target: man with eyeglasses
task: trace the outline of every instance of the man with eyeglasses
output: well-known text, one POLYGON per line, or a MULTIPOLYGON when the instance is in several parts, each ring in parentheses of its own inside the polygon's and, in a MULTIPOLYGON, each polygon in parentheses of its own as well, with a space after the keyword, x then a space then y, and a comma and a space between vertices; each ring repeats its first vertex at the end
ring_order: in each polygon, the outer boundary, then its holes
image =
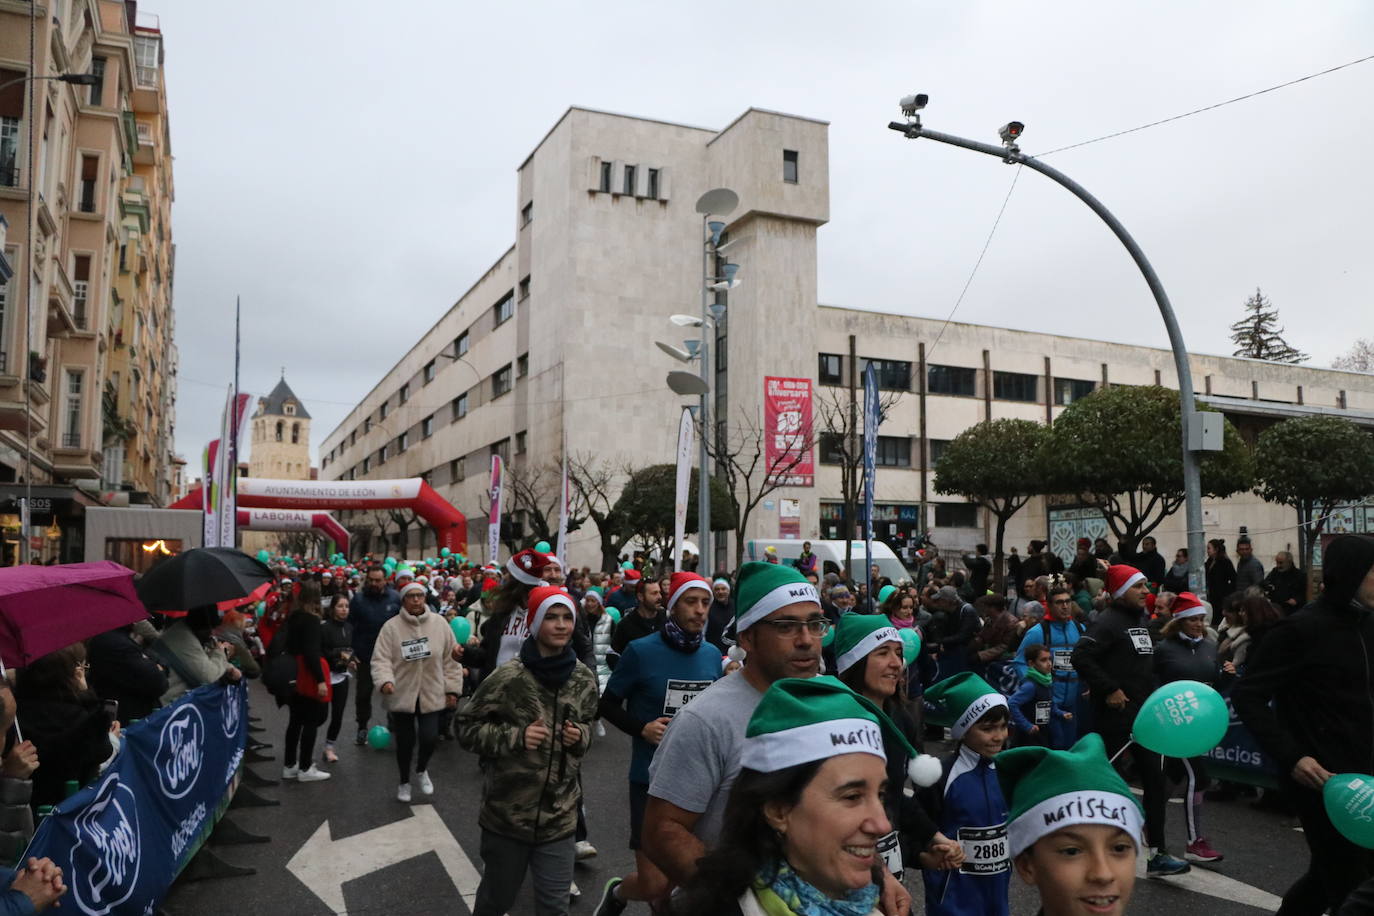
POLYGON ((1075 603, 1067 581, 1059 576, 1052 576, 1046 589, 1045 602, 1048 608, 1042 621, 1027 629, 1013 660, 1017 674, 1024 679, 1027 675, 1026 651, 1030 646, 1045 645, 1051 650, 1054 701, 1064 711, 1073 715, 1072 719, 1051 721, 1051 748, 1068 750, 1078 738, 1080 719, 1079 701, 1082 691, 1077 673, 1072 663, 1073 652, 1086 628, 1074 618, 1075 603))
MULTIPOLYGON (((724 812, 737 775, 748 722, 767 688, 782 678, 815 676, 819 669, 822 640, 832 625, 823 614, 817 589, 792 567, 751 561, 741 566, 736 593, 736 624, 738 647, 746 653, 742 671, 718 680, 677 714, 661 740, 650 767, 650 784, 643 824, 643 844, 648 858, 676 885, 682 886, 694 875, 697 861, 719 840, 724 812)), ((910 910, 910 897, 889 874, 883 890, 882 911, 890 916, 901 916, 910 910)))

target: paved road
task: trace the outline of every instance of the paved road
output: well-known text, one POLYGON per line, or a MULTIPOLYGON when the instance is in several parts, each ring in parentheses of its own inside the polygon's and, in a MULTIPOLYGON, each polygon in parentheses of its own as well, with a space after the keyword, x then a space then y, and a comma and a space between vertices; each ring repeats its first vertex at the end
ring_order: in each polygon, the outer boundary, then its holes
MULTIPOLYGON (((317 916, 343 910, 350 914, 462 914, 479 872, 477 813, 480 783, 475 759, 452 742, 442 742, 430 769, 437 788, 430 805, 403 806, 393 799, 396 779, 392 754, 354 746, 348 733, 330 781, 313 784, 288 783, 258 791, 281 802, 280 807, 236 809, 227 816, 245 830, 273 837, 269 844, 216 848, 225 860, 258 868, 257 876, 177 885, 165 905, 168 916, 222 913, 228 901, 235 912, 263 915, 317 916), (324 896, 317 894, 297 875, 304 875, 324 896)), ((1306 863, 1305 847, 1291 820, 1237 802, 1208 804, 1206 828, 1227 857, 1224 862, 1181 879, 1139 881, 1131 912, 1216 916, 1246 916, 1275 910, 1280 895, 1306 863)), ((633 866, 627 843, 625 778, 630 739, 611 729, 607 738, 594 744, 583 773, 591 837, 601 854, 576 868, 583 896, 572 912, 590 913, 603 882, 633 866)), ((257 736, 272 743, 276 762, 253 765, 260 774, 277 777, 285 718, 256 683, 252 691, 254 710, 268 730, 257 736)), ((1014 879, 1012 914, 1029 916, 1037 910, 1036 898, 1014 879)), ((1171 804, 1168 836, 1180 851, 1184 842, 1181 805, 1171 804)), ((511 914, 533 913, 528 882, 511 914)), ((909 881, 920 914, 920 879, 909 881)))

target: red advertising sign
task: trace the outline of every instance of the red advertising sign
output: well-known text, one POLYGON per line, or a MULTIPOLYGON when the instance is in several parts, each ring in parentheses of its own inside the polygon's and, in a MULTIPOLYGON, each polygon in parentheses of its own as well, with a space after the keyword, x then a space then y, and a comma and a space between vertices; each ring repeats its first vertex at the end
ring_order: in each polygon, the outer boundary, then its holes
POLYGON ((768 479, 785 485, 810 487, 814 485, 814 462, 812 438, 812 380, 805 378, 765 377, 764 408, 765 455, 768 479))

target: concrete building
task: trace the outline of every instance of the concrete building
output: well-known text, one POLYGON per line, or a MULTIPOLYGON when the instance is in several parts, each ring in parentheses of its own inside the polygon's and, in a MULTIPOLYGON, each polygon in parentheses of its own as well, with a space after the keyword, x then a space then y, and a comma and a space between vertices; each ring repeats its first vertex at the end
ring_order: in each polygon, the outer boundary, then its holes
MULTIPOLYGON (((247 476, 276 479, 311 480, 310 431, 310 414, 286 382, 283 375, 279 382, 267 396, 259 398, 256 410, 251 418, 249 458, 247 476)), ((253 555, 263 548, 275 551, 280 537, 275 533, 243 531, 242 544, 244 551, 253 555)))
POLYGON ((108 501, 165 504, 171 496, 176 363, 172 320, 171 163, 160 36, 155 17, 139 17, 135 3, 110 0, 53 0, 46 4, 0 4, 0 213, 10 224, 4 251, 14 273, 0 288, 0 497, 5 543, 1 562, 13 562, 19 553, 15 498, 29 492, 35 499, 34 523, 48 533, 29 542, 41 557, 80 560, 82 507, 108 501), (64 74, 90 74, 94 83, 82 86, 57 79, 64 74), (30 29, 38 59, 30 60, 30 29))
MULTIPOLYGON (((714 416, 730 433, 763 429, 765 376, 809 381, 820 434, 811 486, 783 486, 749 519, 748 537, 838 537, 839 469, 831 463, 818 408, 828 398, 847 402, 849 371, 876 359, 884 387, 901 391, 879 442, 877 533, 896 544, 926 528, 945 546, 965 547, 988 537, 983 511, 932 491, 930 466, 947 440, 983 418, 1020 417, 1048 422, 1068 403, 1104 384, 1174 384, 1171 356, 1165 350, 956 323, 940 333, 942 321, 817 304, 817 231, 829 218, 827 124, 753 108, 719 131, 571 107, 517 169, 513 245, 447 310, 322 443, 321 479, 424 477, 470 517, 471 555, 481 556, 490 454, 499 453, 511 460, 513 474, 554 484, 562 436, 572 456, 612 472, 673 460, 681 399, 666 390, 665 373, 680 366, 652 344, 681 339, 668 316, 702 312, 704 226, 693 205, 708 188, 729 187, 740 197, 723 237, 743 285, 710 294, 729 309, 713 340, 714 416)), ((1197 354, 1192 367, 1200 393, 1232 417, 1258 424, 1285 415, 1327 411, 1374 426, 1374 376, 1197 354)), ((1037 499, 1013 520, 1009 544, 1051 535, 1055 546, 1098 530, 1101 518, 1063 501, 1037 499)), ((1292 512, 1245 497, 1208 504, 1209 534, 1233 537, 1241 524, 1257 532, 1293 526, 1292 512)), ((598 564, 596 527, 589 521, 571 540, 572 562, 598 564)), ((1157 532, 1163 549, 1184 543, 1181 514, 1157 532)), ((1255 538, 1261 553, 1295 540, 1290 531, 1255 538)), ((348 519, 366 549, 371 517, 348 519)), ((427 533, 412 530, 406 551, 425 552, 427 533)))

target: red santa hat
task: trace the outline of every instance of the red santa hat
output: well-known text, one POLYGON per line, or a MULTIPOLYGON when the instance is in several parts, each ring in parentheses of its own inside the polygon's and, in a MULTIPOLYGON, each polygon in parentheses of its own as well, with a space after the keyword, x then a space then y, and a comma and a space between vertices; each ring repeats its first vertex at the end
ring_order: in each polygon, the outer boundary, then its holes
POLYGON ((1194 594, 1190 592, 1181 592, 1177 597, 1171 609, 1173 618, 1184 619, 1191 617, 1204 615, 1208 612, 1203 602, 1194 594))
POLYGON ((1144 575, 1138 570, 1133 567, 1123 564, 1116 564, 1108 567, 1106 574, 1106 587, 1112 598, 1120 598, 1134 583, 1146 581, 1144 575))
POLYGON ((538 586, 543 584, 542 574, 549 561, 549 555, 543 553, 530 548, 515 554, 509 559, 506 565, 507 571, 518 581, 527 585, 538 586))
POLYGON ((546 614, 550 608, 560 605, 567 607, 572 613, 575 621, 577 613, 575 603, 569 593, 561 587, 553 586, 540 586, 532 590, 528 598, 527 624, 530 635, 537 636, 546 614))
POLYGON ((670 595, 666 605, 667 609, 671 610, 678 600, 688 591, 692 589, 700 589, 706 592, 708 596, 712 595, 711 584, 707 579, 695 573, 680 570, 672 575, 670 581, 670 595))
POLYGON ((622 580, 625 585, 631 587, 637 586, 642 577, 640 571, 636 569, 630 568, 622 571, 622 580))

